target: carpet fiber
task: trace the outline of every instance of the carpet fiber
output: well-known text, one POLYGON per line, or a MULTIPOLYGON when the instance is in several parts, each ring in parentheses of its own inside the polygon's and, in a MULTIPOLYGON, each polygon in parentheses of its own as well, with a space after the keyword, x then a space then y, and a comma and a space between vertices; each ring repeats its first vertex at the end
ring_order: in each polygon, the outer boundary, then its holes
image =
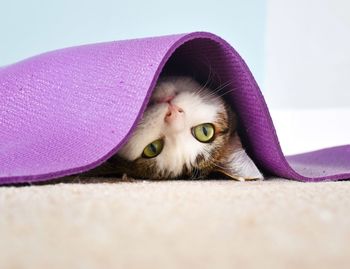
POLYGON ((106 182, 80 183, 76 177, 71 184, 68 180, 55 184, 0 188, 0 268, 85 268, 230 268, 350 268, 350 181, 314 183, 302 183, 279 179, 253 182, 238 182, 227 180, 204 181, 124 182, 106 182))

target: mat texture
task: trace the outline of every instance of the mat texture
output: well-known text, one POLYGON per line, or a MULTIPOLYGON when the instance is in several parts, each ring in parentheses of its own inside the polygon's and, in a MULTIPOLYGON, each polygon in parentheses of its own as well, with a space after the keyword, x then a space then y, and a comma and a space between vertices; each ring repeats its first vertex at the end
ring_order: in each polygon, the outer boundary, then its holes
POLYGON ((228 96, 230 102, 240 117, 245 146, 251 156, 264 173, 302 181, 314 181, 350 179, 350 145, 341 146, 285 158, 281 150, 275 130, 264 99, 249 69, 237 52, 226 42, 216 35, 202 32, 186 34, 103 43, 68 48, 47 53, 1 68, 0 75, 0 184, 41 181, 87 171, 101 164, 114 154, 128 137, 147 104, 153 88, 161 72, 195 73, 197 77, 207 77, 209 65, 221 82, 229 81, 234 89, 228 96))

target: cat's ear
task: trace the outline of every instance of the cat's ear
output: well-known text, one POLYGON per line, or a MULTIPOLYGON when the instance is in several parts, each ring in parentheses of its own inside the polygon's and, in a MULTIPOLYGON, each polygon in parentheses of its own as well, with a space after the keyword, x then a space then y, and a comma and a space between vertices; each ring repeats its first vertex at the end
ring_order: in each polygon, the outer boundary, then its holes
POLYGON ((231 140, 231 144, 228 146, 226 151, 219 163, 216 169, 216 171, 220 172, 232 178, 240 181, 251 180, 263 179, 263 176, 253 161, 246 152, 243 148, 237 135, 231 140))

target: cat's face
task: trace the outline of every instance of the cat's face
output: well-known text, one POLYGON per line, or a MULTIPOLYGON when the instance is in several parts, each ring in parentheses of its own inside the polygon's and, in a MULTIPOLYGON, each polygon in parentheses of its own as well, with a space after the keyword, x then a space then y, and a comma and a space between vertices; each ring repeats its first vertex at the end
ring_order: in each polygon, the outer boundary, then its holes
POLYGON ((155 179, 184 177, 192 177, 196 178, 205 176, 214 170, 218 170, 232 176, 229 172, 223 169, 227 162, 233 160, 232 153, 242 150, 240 142, 236 132, 236 117, 225 104, 223 100, 207 88, 203 87, 191 78, 183 77, 168 77, 159 81, 151 98, 150 103, 132 136, 117 154, 119 169, 134 177, 155 179))
POLYGON ((206 175, 213 166, 215 161, 213 157, 227 142, 231 132, 235 127, 235 120, 228 121, 228 112, 222 99, 213 97, 211 93, 207 88, 203 88, 196 82, 190 78, 172 77, 159 82, 151 98, 150 104, 129 141, 118 153, 121 157, 133 163, 136 170, 140 167, 145 178, 172 178, 180 176, 193 176, 200 171, 201 175, 206 175))

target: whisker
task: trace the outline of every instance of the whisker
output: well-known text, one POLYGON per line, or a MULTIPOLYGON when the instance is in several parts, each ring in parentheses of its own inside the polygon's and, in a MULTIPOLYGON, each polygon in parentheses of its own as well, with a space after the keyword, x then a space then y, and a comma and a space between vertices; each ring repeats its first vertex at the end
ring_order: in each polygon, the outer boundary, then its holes
POLYGON ((212 74, 212 69, 210 65, 210 67, 208 77, 204 85, 194 91, 197 94, 201 94, 203 91, 207 86, 210 82, 212 74))
POLYGON ((223 89, 228 86, 233 82, 230 81, 228 81, 224 83, 219 85, 219 86, 215 88, 210 90, 210 96, 213 95, 214 95, 219 92, 223 89))
POLYGON ((240 89, 238 86, 237 88, 233 88, 228 90, 224 92, 219 95, 217 95, 213 97, 214 99, 215 100, 220 98, 224 96, 224 95, 228 95, 227 94, 235 91, 240 89))
POLYGON ((206 149, 203 150, 208 154, 208 158, 207 162, 208 161, 216 167, 219 168, 224 169, 226 168, 213 161, 213 157, 211 153, 206 149))
POLYGON ((203 64, 203 65, 207 66, 212 73, 213 73, 213 77, 214 77, 216 78, 212 80, 215 81, 220 85, 222 84, 222 78, 217 72, 213 72, 214 70, 211 64, 211 62, 207 56, 205 55, 203 55, 201 59, 201 61, 203 64))
POLYGON ((238 88, 229 89, 228 91, 224 91, 224 93, 218 93, 221 91, 225 88, 229 86, 232 82, 233 81, 227 81, 227 82, 221 85, 207 93, 204 97, 206 98, 219 97, 217 96, 222 97, 224 95, 237 89, 238 88))
POLYGON ((226 81, 225 83, 219 84, 219 86, 213 89, 212 92, 216 93, 219 92, 219 91, 233 83, 233 81, 231 80, 226 81))
POLYGON ((194 168, 193 173, 193 175, 192 180, 196 178, 197 170, 197 168, 194 168))
POLYGON ((195 167, 193 167, 191 173, 190 181, 191 180, 193 180, 194 179, 195 167))

